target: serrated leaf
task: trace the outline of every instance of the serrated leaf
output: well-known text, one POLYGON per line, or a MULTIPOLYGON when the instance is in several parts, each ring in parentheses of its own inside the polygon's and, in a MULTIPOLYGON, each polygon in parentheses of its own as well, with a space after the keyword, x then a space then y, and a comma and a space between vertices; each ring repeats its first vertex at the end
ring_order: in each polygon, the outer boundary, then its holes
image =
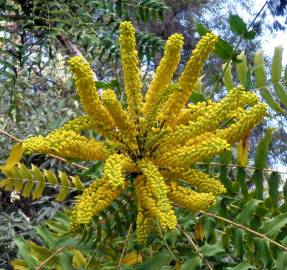
POLYGON ((231 30, 235 33, 239 35, 243 35, 242 34, 247 31, 247 26, 246 24, 240 16, 236 15, 230 15, 228 20, 230 27, 231 30))
POLYGON ((277 82, 279 83, 276 83, 274 88, 275 92, 275 93, 279 99, 282 104, 287 108, 287 93, 284 88, 283 84, 281 82, 277 82))
POLYGON ((222 246, 221 242, 219 241, 218 240, 215 244, 211 245, 207 243, 206 243, 202 246, 200 248, 201 251, 205 257, 209 257, 217 255, 223 253, 225 253, 225 249, 222 246))
POLYGON ((272 172, 268 182, 269 184, 269 195, 272 203, 272 207, 274 208, 278 208, 279 192, 279 187, 281 178, 279 173, 275 172, 272 172))
POLYGON ((147 258, 146 258, 144 262, 136 267, 134 268, 137 270, 161 270, 163 266, 169 265, 173 258, 171 256, 166 250, 162 250, 154 255, 153 257, 147 258))
POLYGON ((255 247, 257 248, 258 252, 259 255, 260 253, 260 257, 259 258, 261 262, 262 262, 265 269, 271 269, 272 267, 273 262, 273 258, 271 253, 268 241, 264 239, 259 238, 255 238, 255 247))
POLYGON ((200 270, 202 265, 202 260, 199 256, 195 255, 190 255, 192 256, 189 256, 188 260, 181 266, 180 270, 200 270))
POLYGON ((278 270, 285 270, 286 268, 287 263, 287 259, 286 252, 278 252, 277 255, 277 257, 275 261, 275 269, 278 270))
POLYGON ((275 111, 281 113, 286 113, 284 109, 282 108, 278 102, 276 102, 272 95, 270 93, 268 89, 269 88, 264 87, 259 89, 261 95, 264 100, 270 107, 271 108, 275 111))
POLYGON ((242 258, 245 252, 244 239, 244 231, 243 229, 235 228, 232 231, 232 240, 234 251, 235 256, 242 258))
POLYGON ((243 225, 248 225, 250 220, 252 216, 252 214, 258 205, 258 204, 262 202, 261 200, 254 199, 250 199, 243 207, 242 210, 238 215, 236 219, 238 223, 242 224, 243 225))
POLYGON ((264 136, 259 143, 256 148, 256 151, 254 164, 256 168, 262 169, 266 167, 266 164, 269 150, 269 146, 271 142, 273 134, 276 129, 272 128, 268 128, 266 131, 264 136))
POLYGON ((229 267, 223 269, 225 270, 244 270, 257 269, 256 267, 249 264, 248 262, 244 261, 239 264, 233 267, 229 267))
POLYGON ((262 225, 261 229, 262 233, 266 234, 266 235, 271 237, 273 236, 280 231, 283 226, 287 224, 287 213, 283 213, 285 214, 281 214, 267 221, 262 225))
POLYGON ((43 172, 44 170, 44 175, 49 183, 54 184, 52 185, 56 185, 58 184, 58 180, 54 173, 50 170, 48 170, 44 169, 43 172))
POLYGON ((271 75, 272 83, 274 83, 274 84, 279 82, 281 78, 282 68, 282 56, 283 50, 282 46, 276 46, 274 50, 274 54, 272 60, 271 71, 271 75))

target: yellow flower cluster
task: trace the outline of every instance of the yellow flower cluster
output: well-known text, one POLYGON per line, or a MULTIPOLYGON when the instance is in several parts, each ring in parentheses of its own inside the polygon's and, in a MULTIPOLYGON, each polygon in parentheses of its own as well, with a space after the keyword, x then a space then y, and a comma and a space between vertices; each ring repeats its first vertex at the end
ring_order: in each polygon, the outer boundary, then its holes
POLYGON ((140 75, 139 65, 137 55, 138 53, 136 49, 135 30, 130 22, 122 22, 120 25, 120 36, 119 40, 121 52, 121 56, 124 78, 125 90, 127 97, 128 104, 128 108, 131 118, 135 119, 139 112, 142 106, 142 96, 141 91, 142 85, 140 75))
POLYGON ((94 139, 89 139, 85 137, 80 135, 73 131, 59 129, 49 134, 45 138, 41 136, 33 137, 26 139, 22 144, 23 150, 29 153, 37 152, 58 155, 67 158, 79 158, 83 160, 104 160, 108 157, 108 152, 104 144, 94 139))
POLYGON ((220 182, 196 169, 191 169, 194 164, 217 155, 248 134, 253 127, 259 123, 265 114, 266 108, 253 93, 245 91, 241 86, 233 89, 219 102, 209 101, 186 106, 190 95, 197 84, 204 61, 212 51, 217 41, 217 37, 211 33, 206 34, 199 42, 178 81, 173 84, 172 77, 178 65, 184 38, 178 34, 172 35, 167 41, 163 58, 148 89, 145 101, 142 95, 142 87, 136 49, 135 30, 130 22, 123 22, 120 26, 120 47, 128 109, 124 109, 112 90, 105 90, 101 99, 97 92, 92 71, 88 64, 79 56, 71 58, 69 63, 75 78, 76 87, 85 111, 87 115, 71 120, 64 127, 49 134, 45 137, 39 136, 26 139, 21 146, 28 153, 35 152, 50 153, 65 157, 75 157, 86 160, 105 160, 104 177, 100 180, 96 180, 78 197, 72 213, 71 230, 76 231, 83 225, 88 225, 94 216, 110 204, 126 188, 133 186, 138 211, 137 216, 137 239, 143 244, 157 222, 163 230, 175 229, 177 221, 173 208, 173 204, 197 211, 207 208, 214 204, 216 195, 226 192, 220 182), (85 129, 93 129, 106 138, 104 142, 99 142, 94 139, 83 137, 80 132, 85 129))
POLYGON ((82 195, 77 198, 76 206, 74 208, 72 214, 71 222, 70 226, 71 230, 76 230, 80 225, 85 224, 89 224, 94 216, 102 210, 109 206, 115 198, 117 198, 121 192, 121 189, 111 186, 109 182, 104 179, 95 180, 89 187, 85 189, 82 195))
POLYGON ((157 105, 157 98, 161 93, 169 84, 178 65, 180 60, 180 52, 183 45, 183 36, 180 34, 174 34, 169 37, 165 46, 165 50, 164 55, 161 60, 159 66, 158 66, 153 80, 152 80, 146 96, 146 101, 143 108, 143 112, 145 116, 152 113, 152 112, 157 105))

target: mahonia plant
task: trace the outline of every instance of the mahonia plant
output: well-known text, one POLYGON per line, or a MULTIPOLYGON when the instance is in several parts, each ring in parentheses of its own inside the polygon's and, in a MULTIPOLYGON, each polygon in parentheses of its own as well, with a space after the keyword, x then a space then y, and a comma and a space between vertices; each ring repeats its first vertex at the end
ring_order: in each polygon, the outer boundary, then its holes
POLYGON ((198 43, 177 82, 171 82, 180 60, 180 54, 183 44, 183 35, 174 34, 168 38, 163 56, 144 98, 142 94, 142 85, 137 53, 134 26, 129 22, 121 22, 120 27, 120 35, 119 39, 126 97, 128 106, 124 109, 113 90, 105 90, 100 97, 95 86, 94 75, 88 63, 80 56, 73 57, 68 61, 75 80, 75 85, 86 115, 81 116, 70 121, 61 128, 53 131, 45 137, 39 136, 28 138, 22 142, 22 150, 27 153, 37 152, 57 155, 66 158, 76 158, 93 161, 100 160, 105 162, 103 178, 94 180, 77 198, 71 216, 70 231, 76 231, 90 224, 94 216, 107 207, 125 190, 132 186, 134 191, 137 205, 136 233, 138 241, 143 244, 157 222, 163 231, 176 228, 177 222, 173 206, 180 206, 195 211, 205 210, 215 203, 215 196, 225 192, 225 188, 219 181, 196 169, 194 165, 226 150, 249 133, 252 128, 260 122, 266 111, 265 105, 260 102, 255 94, 245 91, 243 87, 234 88, 219 102, 206 101, 188 105, 189 98, 198 81, 204 61, 213 50, 218 39, 213 33, 207 33, 198 43), (99 140, 83 136, 81 132, 88 129, 93 130, 102 135, 99 140))

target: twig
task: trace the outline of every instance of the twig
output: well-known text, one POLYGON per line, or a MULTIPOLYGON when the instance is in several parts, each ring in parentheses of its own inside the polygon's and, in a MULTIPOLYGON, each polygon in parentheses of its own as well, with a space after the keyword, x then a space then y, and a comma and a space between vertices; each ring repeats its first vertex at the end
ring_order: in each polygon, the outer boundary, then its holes
MULTIPOLYGON (((21 140, 6 132, 2 130, 0 130, 0 134, 2 134, 14 140, 15 141, 19 142, 17 143, 22 143, 22 140, 21 140)), ((66 159, 60 157, 52 154, 46 154, 49 156, 56 159, 66 163, 69 163, 66 159)), ((88 168, 79 164, 75 163, 71 162, 73 163, 70 163, 72 165, 77 168, 85 170, 88 169, 88 168)))
POLYGON ((268 237, 264 234, 258 232, 247 227, 243 225, 230 220, 223 217, 217 215, 213 213, 202 211, 199 212, 201 213, 219 220, 223 221, 232 225, 236 227, 240 228, 253 234, 268 241, 273 244, 279 247, 285 251, 287 252, 287 247, 279 243, 268 237))
POLYGON ((62 247, 58 249, 43 261, 35 270, 40 270, 52 259, 58 254, 64 250, 64 249, 68 247, 66 246, 64 247, 62 247))
POLYGON ((233 53, 231 54, 223 71, 221 75, 216 82, 215 86, 214 86, 209 95, 211 97, 214 93, 216 90, 226 71, 230 62, 231 62, 233 57, 236 55, 236 51, 243 39, 246 33, 252 26, 260 14, 264 9, 268 3, 268 0, 267 0, 261 8, 257 13, 256 15, 250 24, 247 28, 241 35, 239 40, 235 46, 233 53))
POLYGON ((175 261, 176 262, 178 262, 178 260, 168 245, 165 239, 164 240, 164 236, 159 223, 157 219, 155 219, 160 233, 162 239, 164 243, 167 248, 168 251, 175 261))
MULTIPOLYGON (((213 163, 200 162, 195 163, 198 165, 204 165, 219 166, 236 167, 236 168, 238 167, 242 167, 241 165, 237 164, 228 164, 212 162, 213 163)), ((259 168, 251 166, 245 166, 242 168, 245 168, 257 170, 263 170, 265 172, 275 172, 281 174, 287 174, 287 172, 283 171, 279 171, 273 170, 269 168, 259 168)))
POLYGON ((129 239, 132 227, 132 224, 130 224, 126 240, 125 241, 123 249, 121 253, 121 255, 117 266, 117 270, 120 270, 120 268, 124 255, 129 239))
POLYGON ((214 270, 212 266, 208 260, 204 256, 201 252, 199 248, 193 240, 191 236, 183 229, 182 228, 178 223, 177 225, 178 229, 184 234, 190 244, 191 244, 198 255, 202 260, 209 270, 214 270))

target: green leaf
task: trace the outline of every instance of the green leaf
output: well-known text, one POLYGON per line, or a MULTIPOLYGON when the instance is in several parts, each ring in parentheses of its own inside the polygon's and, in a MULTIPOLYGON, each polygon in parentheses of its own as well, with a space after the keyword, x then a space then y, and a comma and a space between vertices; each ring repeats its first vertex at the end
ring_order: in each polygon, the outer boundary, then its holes
POLYGON ((271 75, 272 83, 274 83, 274 84, 279 82, 281 78, 282 68, 282 56, 283 50, 282 46, 276 46, 274 50, 274 54, 272 60, 271 71, 271 75))
POLYGON ((266 71, 264 59, 263 52, 261 51, 257 51, 254 55, 254 60, 253 58, 254 66, 254 72, 255 76, 256 86, 258 88, 264 87, 266 84, 266 71))
POLYGON ((287 213, 283 213, 285 214, 281 214, 267 221, 262 225, 261 229, 262 233, 266 234, 266 235, 271 237, 273 236, 280 231, 283 226, 287 224, 287 213))
POLYGON ((222 66, 222 73, 225 69, 225 71, 223 75, 223 81, 225 86, 228 91, 232 89, 233 88, 234 88, 232 72, 232 66, 230 62, 227 67, 227 63, 224 63, 222 66))
MULTIPOLYGON (((232 193, 232 186, 231 181, 228 176, 228 174, 229 168, 226 166, 228 165, 221 165, 220 168, 220 173, 219 178, 221 182, 225 187, 228 193, 232 193)), ((229 164, 231 161, 232 155, 231 151, 225 151, 224 153, 220 155, 220 163, 223 164, 229 164)))
POLYGON ((279 190, 278 191, 279 187, 281 178, 279 173, 275 172, 272 172, 270 177, 269 180, 269 195, 272 203, 272 207, 274 208, 278 208, 279 190))
POLYGON ((229 267, 223 269, 225 270, 244 270, 257 269, 256 267, 249 264, 247 263, 249 262, 244 261, 239 264, 233 267, 229 267))
POLYGON ((260 200, 263 200, 264 184, 263 186, 264 180, 264 176, 263 169, 255 169, 255 171, 253 175, 252 176, 252 181, 254 182, 256 191, 256 198, 260 200))
POLYGON ((287 107, 287 94, 282 83, 281 82, 277 82, 279 83, 276 83, 274 88, 275 92, 275 93, 279 99, 282 104, 284 104, 285 107, 287 107))
POLYGON ((267 158, 268 156, 269 146, 271 142, 273 134, 275 130, 274 128, 268 128, 266 131, 264 136, 259 143, 256 149, 255 160, 254 164, 256 168, 262 169, 266 167, 267 158))
POLYGON ((200 248, 201 251, 205 257, 209 257, 217 255, 223 253, 225 253, 225 249, 222 246, 221 242, 217 241, 215 244, 211 245, 207 243, 206 243, 201 247, 200 248))
POLYGON ((154 255, 153 257, 147 259, 146 258, 144 262, 136 267, 134 268, 137 270, 161 270, 162 267, 167 265, 171 262, 173 258, 171 256, 166 250, 162 250, 154 255))
POLYGON ((190 101, 195 104, 197 104, 199 102, 205 101, 205 100, 204 96, 200 93, 196 92, 192 92, 191 96, 190 97, 190 101))
POLYGON ((251 40, 255 38, 256 36, 256 32, 252 30, 247 32, 243 35, 244 39, 249 40, 251 40))
POLYGON ((286 113, 284 109, 282 108, 281 107, 279 103, 275 101, 273 97, 270 93, 268 89, 269 88, 264 87, 259 89, 261 95, 264 100, 270 107, 271 108, 275 111, 281 113, 286 113))
POLYGON ((237 170, 237 174, 236 179, 239 184, 241 190, 241 194, 243 195, 245 199, 248 197, 248 188, 246 180, 247 179, 246 176, 246 172, 244 168, 240 167, 238 167, 237 170))
POLYGON ((271 253, 268 241, 264 239, 258 238, 256 238, 255 241, 255 248, 257 248, 258 252, 259 258, 263 264, 264 268, 267 269, 271 269, 272 267, 273 262, 273 258, 271 253))
POLYGON ((244 52, 241 52, 238 56, 237 54, 237 58, 240 62, 241 63, 237 63, 237 71, 238 77, 242 86, 244 86, 246 85, 247 77, 247 63, 246 54, 245 56, 244 52))
POLYGON ((236 219, 237 222, 243 225, 248 225, 250 220, 252 216, 252 214, 258 205, 258 204, 262 202, 261 200, 254 199, 250 199, 243 207, 242 210, 238 215, 236 219))
POLYGON ((15 242, 18 248, 18 250, 23 259, 27 264, 30 270, 31 269, 36 269, 37 264, 38 264, 34 257, 32 257, 30 252, 31 252, 30 248, 28 244, 21 235, 17 235, 15 239, 15 242))
POLYGON ((280 270, 286 270, 287 260, 286 252, 278 252, 277 255, 277 257, 275 261, 275 268, 273 269, 280 270))
POLYGON ((231 30, 235 33, 239 35, 243 35, 242 34, 247 31, 247 26, 246 24, 240 16, 236 15, 230 15, 228 20, 230 27, 231 30))
POLYGON ((202 265, 202 259, 196 255, 191 255, 193 256, 190 256, 186 262, 181 266, 180 270, 200 270, 202 265))
MULTIPOLYGON (((234 52, 234 50, 233 46, 219 37, 217 44, 216 42, 214 53, 219 57, 226 61, 227 61, 232 58, 233 61, 234 59, 236 63, 237 62, 235 58, 232 57, 234 52)), ((209 32, 211 32, 201 24, 200 23, 196 23, 196 31, 202 36, 209 32)))
POLYGON ((232 240, 234 251, 235 256, 242 258, 245 252, 244 239, 244 233, 243 229, 235 228, 232 231, 232 240))

